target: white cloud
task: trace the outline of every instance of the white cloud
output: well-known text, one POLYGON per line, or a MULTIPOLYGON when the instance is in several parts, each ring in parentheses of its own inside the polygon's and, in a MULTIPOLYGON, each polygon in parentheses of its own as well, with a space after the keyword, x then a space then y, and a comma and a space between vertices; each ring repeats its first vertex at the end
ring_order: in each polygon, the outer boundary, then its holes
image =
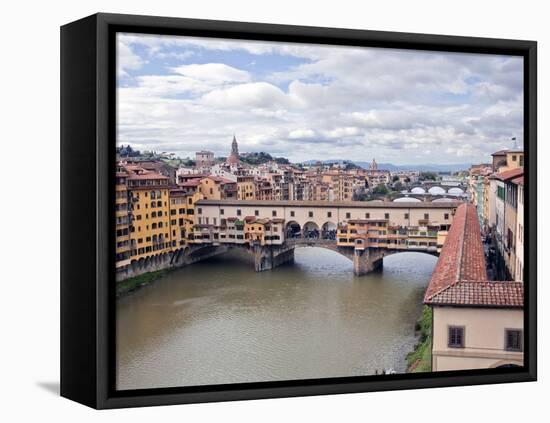
POLYGON ((319 46, 179 37, 120 35, 119 56, 128 86, 119 88, 119 142, 135 144, 137 148, 173 151, 184 156, 207 146, 218 154, 227 154, 233 133, 237 134, 241 151, 266 151, 295 160, 339 158, 369 161, 374 155, 378 161, 404 163, 414 160, 428 162, 487 161, 490 154, 513 136, 523 138, 522 59, 487 55, 463 54, 319 46), (167 67, 160 59, 177 58, 181 60, 200 62, 167 67), (220 59, 230 50, 236 59, 231 66, 220 59), (268 70, 273 62, 290 64, 275 72, 268 70), (255 66, 249 67, 250 56, 238 56, 245 53, 254 55, 255 66), (143 69, 156 69, 150 74, 144 74, 143 69), (241 63, 247 70, 239 69, 234 63, 241 63), (147 62, 158 67, 142 67, 147 62))
POLYGON ((201 102, 206 105, 223 109, 230 108, 237 112, 244 112, 248 113, 248 108, 252 107, 261 109, 278 108, 290 102, 282 91, 277 87, 265 82, 254 82, 237 85, 227 88, 212 90, 203 96, 201 102))
POLYGON ((127 70, 135 70, 141 68, 145 62, 145 61, 133 52, 130 47, 124 44, 120 43, 117 46, 117 75, 122 76, 127 75, 127 70))
POLYGON ((251 78, 248 72, 220 63, 209 63, 205 64, 196 64, 184 65, 172 68, 172 72, 201 81, 218 84, 237 83, 248 82, 251 78))

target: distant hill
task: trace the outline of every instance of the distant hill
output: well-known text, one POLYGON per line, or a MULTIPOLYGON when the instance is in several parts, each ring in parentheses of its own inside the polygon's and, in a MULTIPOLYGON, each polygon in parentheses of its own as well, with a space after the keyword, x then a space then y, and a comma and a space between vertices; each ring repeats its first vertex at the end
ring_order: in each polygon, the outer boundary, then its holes
MULTIPOLYGON (((400 171, 419 171, 442 172, 455 172, 468 169, 471 165, 467 163, 453 164, 419 164, 397 165, 390 163, 378 163, 378 168, 391 171, 391 172, 400 171)), ((333 164, 352 163, 363 168, 367 169, 369 168, 370 162, 343 160, 325 160, 321 161, 317 160, 309 160, 302 163, 306 165, 311 165, 320 162, 324 164, 333 164)))

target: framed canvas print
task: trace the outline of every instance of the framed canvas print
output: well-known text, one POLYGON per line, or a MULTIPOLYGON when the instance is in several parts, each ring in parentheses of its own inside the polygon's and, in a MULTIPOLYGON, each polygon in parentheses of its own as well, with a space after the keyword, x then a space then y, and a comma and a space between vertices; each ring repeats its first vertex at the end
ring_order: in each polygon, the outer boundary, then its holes
POLYGON ((536 42, 122 15, 97 14, 61 27, 61 245, 61 395, 95 408, 105 408, 525 381, 536 380, 536 42))

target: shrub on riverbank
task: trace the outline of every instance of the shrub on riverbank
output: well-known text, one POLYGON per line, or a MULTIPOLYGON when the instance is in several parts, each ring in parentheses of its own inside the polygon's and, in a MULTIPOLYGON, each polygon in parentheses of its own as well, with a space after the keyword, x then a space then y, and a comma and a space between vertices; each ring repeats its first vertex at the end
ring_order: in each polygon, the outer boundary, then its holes
POLYGON ((410 352, 407 356, 407 372, 427 372, 431 371, 431 362, 432 332, 432 310, 429 306, 424 306, 420 320, 417 322, 416 327, 420 334, 419 340, 415 347, 414 351, 410 352))
POLYGON ((161 270, 150 272, 120 281, 117 282, 116 287, 116 293, 117 297, 127 294, 156 280, 168 272, 168 268, 163 270, 161 270))

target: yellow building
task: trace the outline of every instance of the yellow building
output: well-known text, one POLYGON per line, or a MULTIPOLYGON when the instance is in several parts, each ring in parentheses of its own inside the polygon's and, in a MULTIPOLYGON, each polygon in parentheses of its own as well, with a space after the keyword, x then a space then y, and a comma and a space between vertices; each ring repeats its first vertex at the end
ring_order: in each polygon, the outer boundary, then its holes
POLYGON ((185 246, 189 239, 193 237, 193 226, 195 223, 195 202, 204 198, 199 192, 191 193, 186 190, 176 189, 170 191, 170 220, 171 242, 171 246, 176 249, 185 246))
POLYGON ((369 220, 363 219, 352 219, 343 224, 338 225, 336 237, 338 246, 349 247, 355 247, 359 249, 363 249, 368 246, 368 242, 369 220))
POLYGON ((237 179, 237 200, 255 200, 256 198, 255 191, 254 176, 239 176, 237 179))
POLYGON ((131 203, 132 220, 130 228, 130 235, 132 248, 131 253, 132 261, 146 258, 171 251, 170 220, 170 212, 168 178, 157 173, 142 171, 136 173, 130 173, 127 179, 129 196, 131 203))
POLYGON ((130 263, 130 230, 129 207, 128 198, 127 179, 128 175, 124 170, 119 168, 116 174, 115 185, 115 196, 116 234, 116 267, 118 272, 124 272, 130 263))
POLYGON ((198 191, 203 195, 204 199, 212 200, 231 199, 237 199, 237 183, 233 181, 221 177, 213 176, 209 176, 201 179, 198 185, 198 191))
POLYGON ((247 216, 244 220, 244 237, 245 241, 252 245, 265 245, 265 226, 269 223, 269 219, 258 219, 253 216, 247 216))

